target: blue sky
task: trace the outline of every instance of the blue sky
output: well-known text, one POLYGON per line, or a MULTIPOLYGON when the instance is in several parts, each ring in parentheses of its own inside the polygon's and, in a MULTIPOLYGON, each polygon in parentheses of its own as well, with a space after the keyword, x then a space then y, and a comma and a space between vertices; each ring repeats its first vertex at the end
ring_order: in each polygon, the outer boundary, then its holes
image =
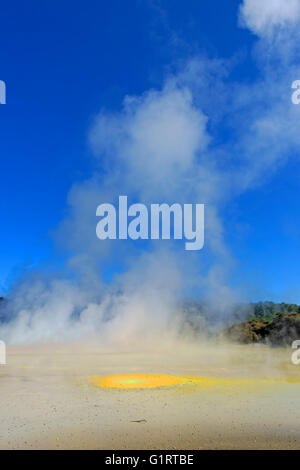
MULTIPOLYGON (((1 7, 0 58, 0 79, 5 81, 7 86, 7 105, 0 105, 0 143, 2 175, 0 189, 1 222, 0 243, 0 290, 4 292, 21 269, 48 261, 59 266, 61 255, 56 251, 51 234, 67 213, 67 196, 73 182, 86 180, 93 172, 94 162, 88 142, 88 134, 94 118, 100 109, 120 111, 124 95, 138 95, 151 88, 159 88, 167 72, 189 57, 203 53, 210 58, 235 58, 237 64, 231 74, 231 81, 253 82, 261 76, 251 52, 256 39, 250 31, 238 27, 237 20, 239 1, 232 0, 208 2, 193 0, 130 1, 112 0, 87 2, 54 1, 47 3, 36 1, 4 3, 1 7)), ((281 300, 300 303, 299 274, 300 225, 299 220, 300 195, 299 191, 300 165, 296 158, 291 158, 273 175, 260 184, 237 196, 224 210, 225 239, 235 259, 236 269, 230 280, 231 285, 244 285, 248 298, 281 300)), ((219 141, 228 137, 224 130, 218 134, 219 141)))

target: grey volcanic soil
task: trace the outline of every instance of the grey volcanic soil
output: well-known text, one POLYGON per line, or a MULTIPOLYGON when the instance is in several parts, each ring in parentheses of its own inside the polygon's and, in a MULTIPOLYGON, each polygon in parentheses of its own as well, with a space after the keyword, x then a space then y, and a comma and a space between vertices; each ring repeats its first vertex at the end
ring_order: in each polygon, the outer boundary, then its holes
POLYGON ((300 449, 300 366, 292 365, 290 359, 291 349, 275 349, 261 345, 228 346, 192 348, 178 348, 177 353, 107 354, 78 345, 66 348, 52 346, 31 348, 9 348, 7 366, 0 366, 0 449, 300 449), (88 382, 88 375, 129 374, 147 373, 221 377, 230 379, 224 384, 210 386, 184 385, 165 388, 124 390, 96 388, 88 382), (241 378, 241 382, 232 382, 230 378, 241 378))

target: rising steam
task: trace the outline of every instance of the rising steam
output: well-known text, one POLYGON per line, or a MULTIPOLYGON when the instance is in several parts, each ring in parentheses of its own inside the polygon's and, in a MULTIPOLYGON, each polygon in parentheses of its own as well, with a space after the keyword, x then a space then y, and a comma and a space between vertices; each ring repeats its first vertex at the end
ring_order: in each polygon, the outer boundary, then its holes
POLYGON ((95 159, 95 172, 89 180, 73 184, 68 197, 69 214, 57 230, 55 241, 69 253, 68 270, 71 274, 64 279, 36 274, 21 280, 10 295, 8 304, 11 320, 0 327, 0 337, 10 343, 61 341, 90 337, 97 338, 100 344, 108 347, 137 348, 167 344, 177 338, 182 330, 182 319, 179 306, 184 296, 196 291, 211 307, 211 316, 219 320, 230 311, 231 307, 241 296, 241 292, 232 292, 228 280, 235 263, 224 239, 224 215, 227 205, 238 195, 260 184, 290 158, 294 150, 300 148, 299 108, 290 104, 290 85, 296 77, 296 68, 299 64, 299 32, 300 8, 298 0, 244 0, 240 10, 240 23, 258 36, 254 49, 254 55, 261 73, 260 79, 253 83, 238 83, 231 78, 233 63, 227 61, 195 57, 187 60, 184 66, 167 76, 160 89, 147 91, 140 96, 125 96, 121 111, 114 113, 102 109, 90 130, 89 143, 95 159), (206 204, 205 250, 196 253, 186 252, 173 241, 153 241, 143 245, 139 242, 108 240, 99 242, 95 233, 96 221, 95 212, 98 205, 105 202, 115 203, 121 194, 127 195, 130 202, 155 203, 202 203, 206 204), (225 128, 227 134, 226 143, 220 137, 225 128))

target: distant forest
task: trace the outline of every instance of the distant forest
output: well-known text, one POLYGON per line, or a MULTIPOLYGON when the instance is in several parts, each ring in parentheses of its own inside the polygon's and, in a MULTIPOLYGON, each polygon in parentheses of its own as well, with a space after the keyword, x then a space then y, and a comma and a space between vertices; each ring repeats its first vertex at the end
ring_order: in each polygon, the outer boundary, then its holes
POLYGON ((282 302, 283 303, 276 303, 269 301, 261 302, 251 303, 249 307, 249 314, 248 319, 257 318, 261 318, 267 320, 272 320, 274 316, 278 313, 287 313, 296 312, 300 313, 300 307, 296 304, 290 304, 282 302))
POLYGON ((201 319, 206 323, 210 323, 216 321, 220 321, 225 324, 231 324, 235 322, 248 321, 254 319, 261 319, 270 321, 279 313, 287 313, 296 312, 300 314, 300 306, 283 302, 277 303, 270 301, 263 301, 247 303, 238 303, 233 306, 226 308, 200 302, 192 301, 188 301, 183 303, 183 311, 187 320, 196 322, 196 319, 201 319))

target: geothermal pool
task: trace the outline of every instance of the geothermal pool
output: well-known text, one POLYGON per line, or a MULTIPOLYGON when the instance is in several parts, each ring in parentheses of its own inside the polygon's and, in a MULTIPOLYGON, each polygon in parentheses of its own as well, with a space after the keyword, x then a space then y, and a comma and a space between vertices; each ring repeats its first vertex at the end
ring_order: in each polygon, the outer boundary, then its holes
POLYGON ((257 378, 254 377, 250 378, 222 377, 200 376, 179 376, 150 374, 131 374, 127 375, 97 376, 88 377, 89 382, 93 385, 99 388, 126 389, 133 389, 156 388, 177 386, 192 385, 199 387, 210 387, 217 388, 224 387, 224 391, 226 391, 226 387, 235 387, 260 386, 273 384, 274 385, 281 383, 300 383, 300 377, 264 378, 261 377, 257 378))
POLYGON ((7 366, 0 366, 0 449, 235 449, 295 449, 300 447, 300 366, 292 366, 290 349, 272 349, 266 346, 217 346, 205 345, 197 347, 178 346, 171 351, 151 352, 113 352, 97 350, 97 346, 79 344, 66 346, 53 345, 18 348, 7 348, 7 366))
POLYGON ((97 387, 104 388, 132 389, 142 388, 151 388, 168 387, 180 384, 187 383, 189 379, 182 377, 177 377, 169 375, 147 374, 130 374, 128 375, 97 376, 89 376, 89 382, 97 387))

